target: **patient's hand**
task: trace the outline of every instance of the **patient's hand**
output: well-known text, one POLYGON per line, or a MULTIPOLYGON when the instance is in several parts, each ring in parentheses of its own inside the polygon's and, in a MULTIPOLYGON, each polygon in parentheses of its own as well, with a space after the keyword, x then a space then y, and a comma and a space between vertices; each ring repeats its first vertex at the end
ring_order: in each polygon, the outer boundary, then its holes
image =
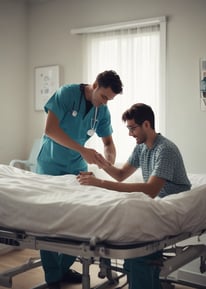
POLYGON ((96 156, 96 165, 101 169, 105 169, 111 166, 111 162, 105 159, 102 155, 98 153, 96 156))
POLYGON ((98 185, 100 181, 100 179, 96 178, 94 174, 91 172, 80 172, 80 174, 76 177, 80 184, 83 185, 87 185, 98 186, 98 185))

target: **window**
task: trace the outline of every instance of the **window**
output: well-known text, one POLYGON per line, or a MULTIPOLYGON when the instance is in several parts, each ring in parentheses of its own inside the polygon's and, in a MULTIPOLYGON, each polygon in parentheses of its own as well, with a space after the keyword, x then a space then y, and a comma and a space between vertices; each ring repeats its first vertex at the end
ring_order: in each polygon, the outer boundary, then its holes
MULTIPOLYGON (((97 74, 102 71, 111 69, 116 71, 120 76, 124 86, 122 95, 116 96, 114 100, 108 102, 111 114, 113 130, 113 136, 117 151, 117 162, 125 162, 136 143, 134 139, 130 137, 124 123, 121 120, 122 113, 133 104, 139 102, 143 102, 151 106, 155 112, 156 120, 156 130, 164 133, 164 129, 165 119, 164 115, 165 109, 165 78, 165 41, 166 25, 165 16, 157 19, 153 19, 136 22, 131 22, 81 29, 72 33, 82 33, 83 37, 84 79, 89 83, 96 78, 97 74)), ((88 143, 89 146, 95 147, 98 151, 102 152, 102 142, 97 138, 92 137, 88 143)))

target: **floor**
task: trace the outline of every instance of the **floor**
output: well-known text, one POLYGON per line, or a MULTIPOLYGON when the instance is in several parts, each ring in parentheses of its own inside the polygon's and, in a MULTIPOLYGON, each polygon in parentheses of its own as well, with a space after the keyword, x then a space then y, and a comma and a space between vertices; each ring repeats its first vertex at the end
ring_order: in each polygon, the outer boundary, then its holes
MULTIPOLYGON (((0 273, 15 267, 20 266, 25 263, 28 262, 29 258, 39 258, 38 251, 26 249, 24 250, 17 250, 9 252, 0 256, 0 273)), ((23 273, 17 275, 12 278, 12 289, 29 289, 33 288, 42 283, 44 283, 44 277, 43 272, 41 267, 38 267, 23 273)), ((99 269, 97 265, 91 265, 90 268, 91 287, 94 287, 103 283, 108 280, 102 279, 104 280, 98 278, 98 273, 99 269)), ((83 287, 80 285, 62 285, 62 289, 80 289, 83 287)), ((76 262, 73 267, 75 269, 80 272, 82 267, 81 263, 76 262)), ((117 286, 108 286, 108 288, 112 289, 119 286, 124 283, 125 279, 123 277, 117 286)), ((183 286, 175 285, 175 289, 193 289, 190 287, 183 286)), ((0 286, 0 289, 4 289, 9 287, 0 286)), ((127 289, 127 285, 123 288, 127 289)))

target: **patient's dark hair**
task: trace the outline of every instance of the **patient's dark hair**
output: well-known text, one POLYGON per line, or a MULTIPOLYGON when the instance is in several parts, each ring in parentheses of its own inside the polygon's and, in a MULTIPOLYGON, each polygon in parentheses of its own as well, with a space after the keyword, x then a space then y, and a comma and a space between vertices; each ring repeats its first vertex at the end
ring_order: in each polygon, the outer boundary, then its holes
POLYGON ((99 87, 103 87, 106 88, 110 87, 115 94, 123 93, 122 92, 123 88, 122 90, 123 85, 118 74, 115 71, 111 70, 107 70, 99 74, 98 75, 96 79, 97 82, 99 87))
POLYGON ((134 119, 135 123, 139 125, 142 125, 145 120, 149 121, 152 129, 155 129, 155 120, 154 113, 151 107, 143 103, 139 103, 132 105, 130 108, 123 113, 122 118, 123 121, 126 122, 126 120, 130 120, 134 119))

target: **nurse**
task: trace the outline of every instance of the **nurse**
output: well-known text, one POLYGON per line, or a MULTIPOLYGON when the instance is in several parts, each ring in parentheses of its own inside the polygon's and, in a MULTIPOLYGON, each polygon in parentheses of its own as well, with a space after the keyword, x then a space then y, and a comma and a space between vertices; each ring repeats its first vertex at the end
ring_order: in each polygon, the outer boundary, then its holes
MULTIPOLYGON (((109 162, 114 163, 116 155, 116 151, 112 136, 112 130, 110 114, 107 106, 107 102, 113 99, 117 94, 122 93, 122 83, 119 76, 115 71, 109 70, 99 74, 93 84, 75 84, 65 85, 59 88, 56 92, 48 101, 45 106, 45 110, 47 114, 45 133, 42 139, 42 145, 37 160, 37 173, 42 174, 57 175, 74 174, 78 175, 82 171, 87 171, 87 164, 97 164, 101 161, 100 154, 94 149, 87 148, 84 146, 87 140, 96 133, 102 140, 104 148, 104 153, 105 157, 109 162)), ((74 270, 69 269, 77 257, 48 251, 40 251, 42 263, 45 275, 45 279, 49 289, 60 289, 60 282, 77 283, 82 283, 82 275, 74 270)))

